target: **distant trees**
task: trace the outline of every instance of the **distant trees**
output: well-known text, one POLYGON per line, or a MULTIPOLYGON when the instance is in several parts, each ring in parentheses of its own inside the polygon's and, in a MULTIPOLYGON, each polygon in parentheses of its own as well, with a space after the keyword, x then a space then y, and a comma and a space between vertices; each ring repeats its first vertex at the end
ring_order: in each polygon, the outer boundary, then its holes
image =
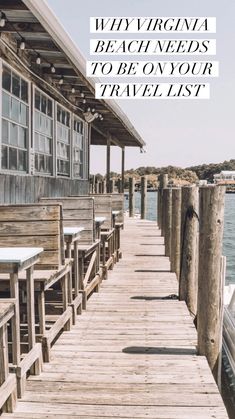
MULTIPOLYGON (((128 177, 135 177, 136 181, 139 182, 141 176, 146 175, 148 176, 148 185, 151 186, 151 185, 155 187, 157 183, 157 176, 164 173, 168 173, 170 184, 185 183, 194 183, 199 179, 206 180, 209 182, 213 182, 214 174, 219 173, 223 170, 235 170, 235 159, 231 159, 231 160, 216 164, 215 163, 198 165, 185 168, 182 168, 170 165, 165 167, 155 167, 151 166, 143 167, 143 166, 136 169, 129 169, 125 171, 125 182, 126 188, 128 185, 128 177)), ((121 175, 115 172, 111 172, 110 177, 117 180, 121 175)), ((106 178, 100 174, 96 174, 96 178, 99 180, 106 178)))

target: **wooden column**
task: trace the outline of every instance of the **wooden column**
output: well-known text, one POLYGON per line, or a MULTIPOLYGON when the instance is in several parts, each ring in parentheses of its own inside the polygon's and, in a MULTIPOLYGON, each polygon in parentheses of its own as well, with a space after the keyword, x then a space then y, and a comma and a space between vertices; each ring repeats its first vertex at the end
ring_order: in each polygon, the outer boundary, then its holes
POLYGON ((122 180, 119 178, 118 177, 117 183, 117 187, 118 193, 122 193, 122 180))
POLYGON ((170 257, 171 249, 171 233, 172 213, 172 190, 169 188, 164 188, 163 191, 163 198, 164 218, 164 222, 163 224, 164 228, 165 248, 165 255, 170 257))
POLYGON ((142 176, 141 179, 141 219, 145 219, 146 217, 146 212, 147 194, 147 180, 146 176, 142 176))
POLYGON ((102 181, 99 181, 98 184, 98 193, 101 194, 102 194, 102 181))
POLYGON ((176 273, 177 278, 179 279, 180 270, 181 238, 181 188, 173 188, 172 191, 172 217, 171 240, 171 271, 176 273))
POLYGON ((98 181, 96 178, 95 180, 94 193, 99 193, 99 190, 98 181))
POLYGON ((134 217, 135 211, 135 179, 131 177, 129 179, 129 217, 134 217))
MULTIPOLYGON (((163 174, 159 175, 159 179, 158 198, 158 210, 157 219, 159 228, 162 230, 163 218, 163 211, 162 202, 163 188, 167 188, 168 182, 168 175, 166 174, 163 174)), ((161 231, 161 236, 163 236, 163 231, 161 231)))
MULTIPOLYGON (((109 193, 113 193, 115 188, 115 183, 114 179, 110 179, 110 182, 109 193)), ((108 193, 108 190, 107 191, 108 193)))
POLYGON ((110 156, 111 146, 111 142, 109 138, 107 141, 106 159, 106 188, 108 194, 110 191, 110 156))
POLYGON ((197 216, 198 212, 198 188, 195 186, 184 186, 182 189, 182 200, 181 223, 181 260, 179 286, 179 299, 185 301, 190 311, 193 315, 196 315, 197 307, 197 295, 198 283, 196 273, 197 251, 197 242, 198 220, 197 216))
POLYGON ((208 186, 200 188, 199 196, 200 216, 199 243, 199 262, 198 285, 198 313, 197 318, 198 340, 198 349, 199 355, 204 355, 206 356, 216 381, 218 380, 218 374, 219 358, 221 350, 221 340, 223 316, 223 296, 221 282, 221 264, 224 214, 224 205, 225 187, 221 186, 208 186))
POLYGON ((124 190, 124 185, 125 181, 124 177, 125 165, 125 147, 123 147, 122 150, 122 164, 121 179, 121 191, 123 194, 124 190))

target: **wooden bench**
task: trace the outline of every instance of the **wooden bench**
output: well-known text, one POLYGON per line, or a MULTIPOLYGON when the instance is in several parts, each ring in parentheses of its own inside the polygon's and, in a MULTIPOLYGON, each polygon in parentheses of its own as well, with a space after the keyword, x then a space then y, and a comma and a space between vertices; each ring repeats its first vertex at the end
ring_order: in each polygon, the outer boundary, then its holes
MULTIPOLYGON (((100 236, 101 240, 101 260, 103 275, 103 279, 107 279, 107 275, 108 269, 112 269, 115 261, 115 230, 112 224, 112 201, 111 194, 99 195, 90 195, 94 200, 94 204, 95 218, 105 218, 105 221, 102 223, 100 236)), ((85 198, 85 196, 81 196, 78 198, 85 198)))
MULTIPOLYGON (((49 361, 51 345, 62 330, 69 330, 71 326, 72 314, 72 308, 69 304, 71 300, 72 259, 65 260, 63 232, 62 206, 55 203, 51 205, 47 204, 36 204, 6 205, 0 206, 0 247, 6 246, 13 247, 42 247, 44 250, 40 259, 39 263, 35 265, 35 269, 33 274, 35 290, 35 294, 37 302, 37 315, 35 319, 37 326, 37 340, 42 342, 43 355, 44 361, 49 361)), ((17 367, 18 375, 26 373, 26 368, 30 367, 29 362, 24 363, 24 358, 17 367)), ((24 297, 24 290, 26 282, 25 270, 19 273, 21 293, 24 297)), ((1 284, 7 284, 4 274, 0 274, 1 284)), ((21 319, 21 331, 26 317, 22 312, 21 319)), ((24 308, 25 299, 21 297, 21 309, 24 308)))
POLYGON ((83 227, 84 229, 81 233, 79 243, 74 250, 78 252, 78 265, 75 269, 75 284, 78 280, 78 287, 83 296, 83 308, 86 309, 86 304, 88 296, 94 291, 98 291, 100 283, 102 279, 102 273, 99 267, 99 253, 100 241, 95 239, 94 199, 90 197, 82 197, 77 197, 42 198, 40 202, 56 202, 62 204, 63 208, 63 219, 65 227, 83 227), (77 273, 77 279, 76 276, 76 271, 77 273))
MULTIPOLYGON (((9 366, 8 337, 8 328, 9 322, 15 318, 15 301, 12 299, 0 299, 0 409, 5 412, 13 412, 15 406, 17 395, 17 388, 16 375, 12 373, 9 373, 9 366)), ((12 337, 12 345, 16 344, 15 343, 12 337)))

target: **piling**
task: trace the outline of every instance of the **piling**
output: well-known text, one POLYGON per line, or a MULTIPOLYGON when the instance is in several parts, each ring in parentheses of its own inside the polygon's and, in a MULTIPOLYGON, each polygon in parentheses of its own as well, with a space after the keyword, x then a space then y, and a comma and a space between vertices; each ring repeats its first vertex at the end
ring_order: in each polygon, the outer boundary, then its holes
POLYGON ((172 215, 171 238, 171 271, 176 273, 177 279, 179 279, 180 271, 180 266, 181 244, 181 188, 172 188, 172 215))
POLYGON ((110 183, 109 190, 110 193, 113 193, 115 189, 115 180, 114 179, 110 179, 110 183))
POLYGON ((171 251, 171 232, 172 212, 172 190, 169 188, 164 188, 163 190, 162 201, 163 217, 163 221, 162 225, 164 234, 165 242, 165 255, 169 257, 170 257, 171 251))
POLYGON ((122 180, 119 178, 118 177, 117 184, 118 193, 122 193, 122 180))
POLYGON ((146 176, 142 176, 141 179, 141 219, 145 219, 146 217, 146 213, 147 195, 147 180, 146 176))
POLYGON ((199 258, 198 281, 198 312, 197 317, 198 339, 198 349, 199 355, 205 355, 207 359, 216 381, 218 380, 218 372, 221 347, 223 296, 221 282, 221 263, 224 216, 224 206, 225 186, 208 186, 200 188, 199 197, 200 218, 199 239, 199 258))
POLYGON ((131 177, 129 179, 129 217, 134 217, 135 209, 135 189, 134 191, 135 185, 135 179, 131 177))
POLYGON ((162 231, 162 226, 164 214, 163 215, 162 200, 163 188, 166 188, 168 184, 168 175, 166 174, 162 174, 160 175, 159 176, 159 184, 158 191, 157 214, 157 220, 159 229, 161 229, 161 233, 162 237, 164 235, 162 231))
POLYGON ((196 315, 197 307, 197 293, 198 283, 196 274, 197 252, 198 251, 197 244, 198 220, 198 188, 194 185, 192 186, 186 186, 182 187, 182 199, 181 222, 181 258, 180 267, 179 290, 179 299, 186 301, 189 311, 194 315, 196 315))

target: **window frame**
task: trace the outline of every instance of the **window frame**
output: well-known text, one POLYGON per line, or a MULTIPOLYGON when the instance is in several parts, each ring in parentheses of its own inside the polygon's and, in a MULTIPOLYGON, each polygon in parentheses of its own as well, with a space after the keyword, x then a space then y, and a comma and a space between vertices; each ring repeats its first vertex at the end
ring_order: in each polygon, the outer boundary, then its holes
POLYGON ((71 111, 57 101, 55 101, 55 112, 54 116, 55 124, 55 170, 55 177, 65 179, 72 179, 73 162, 72 155, 72 140, 73 142, 72 133, 72 122, 73 118, 72 117, 73 115, 71 111), (58 174, 57 165, 57 155, 58 157, 57 148, 57 122, 61 123, 57 120, 57 114, 58 106, 64 110, 68 113, 69 113, 70 118, 69 133, 69 145, 70 149, 69 156, 69 174, 67 175, 58 174))
POLYGON ((87 124, 85 120, 75 114, 73 114, 73 118, 72 120, 73 124, 72 135, 72 173, 73 179, 78 180, 87 180, 87 168, 88 164, 87 159, 87 124), (82 176, 75 176, 74 171, 74 162, 75 164, 74 157, 74 153, 73 155, 75 143, 74 132, 74 123, 75 119, 83 124, 83 150, 82 148, 83 154, 83 161, 82 163, 83 167, 82 176))
MULTIPOLYGON (((0 58, 0 98, 1 96, 0 105, 0 169, 1 173, 8 174, 26 175, 31 173, 31 134, 32 130, 31 111, 31 81, 19 71, 12 66, 7 62, 4 59, 0 58), (28 95, 28 103, 23 101, 19 97, 18 100, 23 103, 28 107, 28 133, 26 141, 26 157, 27 167, 25 171, 20 170, 16 169, 17 170, 11 169, 2 169, 2 145, 3 147, 2 138, 2 118, 8 120, 7 118, 3 117, 2 112, 2 100, 3 92, 6 92, 10 94, 10 97, 18 97, 11 93, 12 92, 7 92, 2 86, 2 82, 3 66, 7 67, 10 71, 14 73, 22 79, 27 83, 28 95)), ((22 126, 22 124, 15 123, 18 126, 22 126)), ((19 147, 11 147, 13 148, 20 149, 19 147)))
POLYGON ((45 92, 35 84, 33 84, 32 89, 33 90, 32 95, 32 107, 31 111, 32 117, 32 148, 33 170, 33 174, 37 176, 50 177, 48 178, 54 177, 56 176, 55 171, 55 144, 56 146, 55 139, 55 125, 56 127, 55 121, 56 123, 55 117, 56 113, 55 112, 55 101, 50 95, 45 92), (52 101, 52 118, 51 118, 53 123, 52 136, 52 173, 50 174, 36 171, 35 164, 35 155, 36 153, 35 146, 35 96, 36 91, 37 91, 45 96, 50 100, 52 101))

